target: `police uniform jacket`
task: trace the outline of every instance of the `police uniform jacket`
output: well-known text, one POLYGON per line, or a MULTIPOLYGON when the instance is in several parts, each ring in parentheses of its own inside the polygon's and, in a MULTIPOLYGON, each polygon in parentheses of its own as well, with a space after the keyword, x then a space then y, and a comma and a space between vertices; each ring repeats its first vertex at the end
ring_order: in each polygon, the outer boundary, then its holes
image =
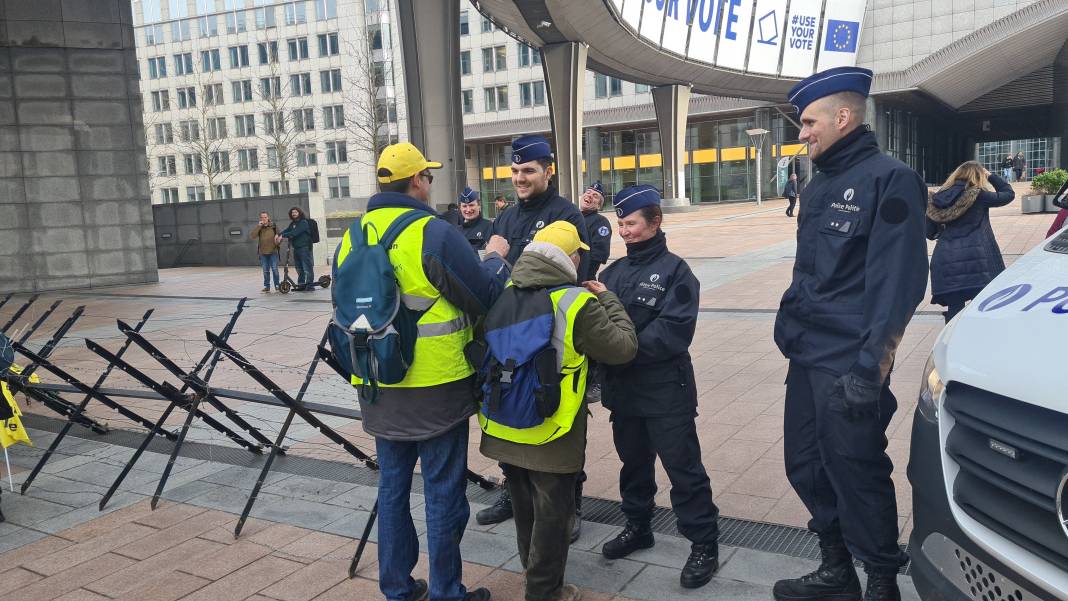
MULTIPOLYGON (((589 243, 582 214, 574 204, 557 194, 556 188, 550 185, 546 192, 511 206, 493 221, 492 235, 502 235, 510 246, 506 259, 509 264, 514 264, 536 233, 545 226, 559 220, 567 221, 575 225, 583 242, 589 243)), ((580 271, 589 261, 584 257, 580 271)))
POLYGON ((883 382, 891 369, 896 348, 911 317, 925 293, 928 270, 925 235, 926 186, 917 173, 899 161, 881 152, 873 133, 862 125, 829 148, 813 162, 819 170, 804 190, 806 209, 801 215, 798 226, 796 255, 792 283, 782 297, 775 325, 775 342, 786 357, 804 367, 815 368, 840 375, 849 372, 870 381, 883 382))
POLYGON ((589 253, 589 268, 585 274, 580 274, 580 281, 595 279, 598 269, 608 261, 610 253, 612 231, 609 220, 599 212, 592 211, 582 213, 586 225, 587 241, 591 249, 589 253))
POLYGON ((685 261, 668 251, 665 237, 662 231, 650 240, 628 246, 628 254, 602 271, 599 280, 618 296, 635 325, 638 336, 638 351, 634 360, 626 365, 604 367, 602 398, 604 405, 616 415, 641 416, 696 415, 697 396, 692 362, 688 350, 695 332, 700 296, 700 284, 685 261))
POLYGON ((475 220, 465 220, 461 227, 462 232, 475 251, 481 250, 485 248, 486 244, 492 233, 492 222, 479 215, 475 220))

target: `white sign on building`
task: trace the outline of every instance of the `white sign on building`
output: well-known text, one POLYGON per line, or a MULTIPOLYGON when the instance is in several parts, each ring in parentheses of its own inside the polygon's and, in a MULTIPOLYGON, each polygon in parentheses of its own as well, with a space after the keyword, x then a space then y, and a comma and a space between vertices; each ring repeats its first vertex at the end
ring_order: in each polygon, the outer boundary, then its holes
POLYGON ((645 40, 664 49, 716 67, 791 78, 803 78, 818 70, 834 67, 855 65, 866 4, 865 0, 733 0, 610 0, 620 20, 645 40))

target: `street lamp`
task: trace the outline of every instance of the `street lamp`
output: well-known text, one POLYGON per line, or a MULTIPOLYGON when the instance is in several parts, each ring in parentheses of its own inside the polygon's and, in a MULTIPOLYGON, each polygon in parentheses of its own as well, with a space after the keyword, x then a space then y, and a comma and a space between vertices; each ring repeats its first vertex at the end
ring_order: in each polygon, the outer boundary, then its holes
POLYGON ((756 149, 756 172, 757 170, 756 180, 757 188, 756 193, 758 206, 762 205, 762 173, 761 169, 762 151, 764 138, 770 131, 762 128, 746 129, 746 132, 750 137, 756 149))

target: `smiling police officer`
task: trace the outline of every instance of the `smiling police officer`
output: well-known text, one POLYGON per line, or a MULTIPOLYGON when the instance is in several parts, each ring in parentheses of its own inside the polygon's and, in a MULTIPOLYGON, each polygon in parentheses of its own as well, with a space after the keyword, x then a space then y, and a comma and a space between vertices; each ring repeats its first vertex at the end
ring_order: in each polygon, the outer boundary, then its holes
POLYGON ((462 232, 475 251, 484 249, 491 235, 492 229, 492 222, 483 217, 482 213, 479 193, 466 186, 459 199, 459 207, 463 220, 461 227, 462 232))
POLYGON ((819 535, 823 561, 814 573, 775 583, 774 594, 779 601, 820 600, 859 601, 862 597, 852 557, 862 560, 868 575, 865 601, 899 600, 896 573, 908 558, 899 550, 896 501, 885 432, 897 406, 888 381, 898 343, 926 289, 928 268, 924 227, 926 188, 918 173, 880 151, 874 134, 863 124, 872 71, 844 66, 818 73, 795 85, 788 99, 797 108, 802 125, 800 137, 818 171, 805 189, 806 206, 800 215, 793 280, 782 298, 775 325, 775 342, 789 361, 785 405, 785 462, 788 479, 812 516, 808 527, 819 535))
POLYGON ((619 485, 626 525, 622 532, 602 546, 602 554, 609 559, 618 559, 655 544, 651 526, 656 491, 655 461, 658 456, 671 482, 670 498, 680 533, 692 542, 691 552, 681 572, 680 585, 686 588, 698 588, 708 583, 718 568, 718 509, 713 501, 710 482, 702 462, 700 445, 696 429, 697 395, 693 366, 688 350, 694 336, 699 308, 700 284, 685 261, 669 251, 662 225, 661 197, 655 188, 646 184, 623 188, 614 198, 619 233, 626 244, 627 255, 601 271, 600 281, 621 300, 638 333, 638 353, 632 362, 619 366, 603 366, 602 403, 610 410, 614 443, 622 465, 619 485))
POLYGON ((580 199, 580 208, 587 227, 587 237, 591 248, 589 265, 586 272, 578 274, 580 282, 596 279, 597 272, 607 261, 610 255, 612 229, 609 221, 604 215, 600 214, 600 210, 605 200, 604 188, 600 181, 596 181, 586 188, 580 199))

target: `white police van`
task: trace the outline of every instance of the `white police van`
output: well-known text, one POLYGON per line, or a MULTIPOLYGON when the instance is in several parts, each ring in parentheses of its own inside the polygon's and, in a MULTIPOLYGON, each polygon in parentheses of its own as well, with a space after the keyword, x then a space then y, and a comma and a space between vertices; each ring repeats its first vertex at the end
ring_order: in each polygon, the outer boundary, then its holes
POLYGON ((1012 601, 1068 599, 1068 351, 1068 232, 1067 228, 1025 255, 1001 274, 940 334, 926 368, 913 428, 908 475, 913 487, 914 529, 911 536, 912 574, 919 596, 928 601, 952 600, 1012 601))

